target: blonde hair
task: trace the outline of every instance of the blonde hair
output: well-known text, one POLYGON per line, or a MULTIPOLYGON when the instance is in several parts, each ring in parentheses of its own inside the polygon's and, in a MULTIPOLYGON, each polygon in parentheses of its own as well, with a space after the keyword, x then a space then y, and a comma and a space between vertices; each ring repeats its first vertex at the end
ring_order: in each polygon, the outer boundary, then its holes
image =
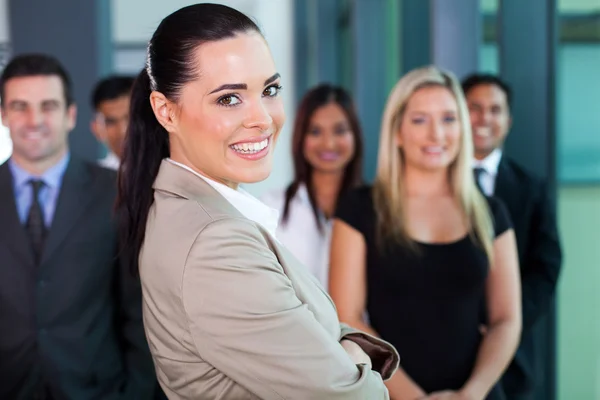
POLYGON ((491 265, 493 261, 493 240, 494 236, 492 220, 486 200, 476 187, 472 172, 473 145, 468 110, 462 88, 454 75, 431 66, 413 70, 400 79, 389 95, 382 119, 378 157, 377 171, 373 189, 375 207, 377 214, 378 237, 381 243, 390 239, 415 250, 415 244, 408 235, 404 217, 403 184, 402 180, 404 164, 403 156, 397 145, 396 134, 400 128, 406 107, 412 95, 422 87, 439 86, 444 87, 451 91, 457 102, 461 135, 460 145, 457 157, 449 167, 449 179, 453 197, 462 209, 464 221, 474 242, 482 246, 491 265))

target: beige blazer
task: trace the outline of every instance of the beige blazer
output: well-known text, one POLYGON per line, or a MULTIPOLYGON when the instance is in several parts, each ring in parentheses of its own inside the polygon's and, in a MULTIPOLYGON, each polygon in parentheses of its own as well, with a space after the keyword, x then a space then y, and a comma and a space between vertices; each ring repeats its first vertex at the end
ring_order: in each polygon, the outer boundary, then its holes
POLYGON ((246 218, 203 179, 180 167, 163 160, 154 185, 154 203, 149 214, 144 245, 140 257, 140 271, 143 290, 143 310, 145 329, 160 383, 169 399, 312 399, 377 400, 390 398, 382 380, 389 378, 398 366, 398 354, 388 343, 339 324, 334 303, 307 270, 259 224, 246 218), (365 365, 355 365, 339 343, 342 337, 355 341, 372 357, 373 369, 365 365))

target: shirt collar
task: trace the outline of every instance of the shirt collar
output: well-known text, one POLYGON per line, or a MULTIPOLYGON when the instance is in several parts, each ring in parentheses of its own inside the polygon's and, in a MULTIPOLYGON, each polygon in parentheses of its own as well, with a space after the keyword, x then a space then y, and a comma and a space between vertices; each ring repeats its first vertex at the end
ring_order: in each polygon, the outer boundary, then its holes
MULTIPOLYGON (((312 207, 306 184, 302 183, 298 187, 296 194, 300 201, 303 206, 312 211, 312 207)), ((323 212, 318 208, 318 215, 321 222, 327 224, 328 221, 323 212)))
POLYGON ((41 179, 47 187, 54 189, 60 188, 62 180, 70 159, 70 154, 68 151, 60 161, 40 175, 35 175, 28 172, 15 163, 12 158, 9 159, 8 164, 13 176, 13 179, 15 191, 18 191, 22 188, 27 185, 29 180, 34 179, 41 179))
POLYGON ((115 163, 120 163, 120 159, 119 158, 116 154, 111 151, 110 150, 102 160, 106 162, 115 163))
POLYGON ((309 207, 311 207, 310 203, 310 199, 308 193, 307 186, 303 183, 301 183, 298 187, 297 191, 297 195, 303 204, 309 207))
POLYGON ((502 151, 500 148, 496 148, 495 150, 490 153, 487 157, 481 160, 474 159, 473 164, 473 168, 483 168, 486 172, 492 176, 496 176, 498 171, 499 164, 502 156, 502 151))
POLYGON ((227 200, 243 215, 247 218, 261 225, 275 238, 279 217, 279 211, 267 206, 246 191, 240 188, 236 190, 206 177, 198 173, 186 165, 182 164, 167 158, 167 161, 191 172, 205 181, 218 192, 227 200))

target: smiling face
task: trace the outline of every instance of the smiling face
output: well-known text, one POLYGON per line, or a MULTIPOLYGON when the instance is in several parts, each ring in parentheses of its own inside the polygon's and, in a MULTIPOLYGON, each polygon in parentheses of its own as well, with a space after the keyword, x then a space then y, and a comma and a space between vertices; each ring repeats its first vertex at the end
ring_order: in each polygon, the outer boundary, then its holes
POLYGON ((461 131, 457 102, 450 90, 444 87, 436 85, 422 88, 414 92, 408 101, 397 136, 397 142, 402 152, 406 168, 416 168, 422 170, 432 171, 448 169, 457 157, 459 151, 461 131))
POLYGON ((480 84, 470 89, 466 95, 472 128, 475 153, 476 159, 482 159, 486 157, 497 148, 502 147, 510 128, 511 120, 507 96, 505 92, 498 86, 494 84, 480 84))
POLYGON ((74 105, 67 106, 62 82, 59 76, 49 75, 13 77, 6 82, 1 111, 3 124, 8 128, 13 145, 12 159, 22 167, 31 172, 40 173, 58 162, 66 153, 68 149, 68 134, 75 125, 76 110, 74 105))
POLYGON ((343 173, 348 164, 354 155, 355 149, 355 144, 354 135, 349 121, 343 109, 337 103, 333 102, 317 108, 310 119, 308 130, 304 139, 304 156, 308 162, 315 171, 327 173, 343 173))
POLYGON ((169 102, 160 93, 154 92, 151 99, 156 116, 170 134, 171 158, 188 166, 204 176, 234 188, 240 183, 254 183, 266 179, 271 172, 274 147, 285 119, 282 100, 280 96, 280 78, 277 72, 269 49, 263 37, 256 32, 239 33, 231 38, 202 44, 195 50, 194 61, 198 75, 196 79, 184 85, 176 104, 169 102))

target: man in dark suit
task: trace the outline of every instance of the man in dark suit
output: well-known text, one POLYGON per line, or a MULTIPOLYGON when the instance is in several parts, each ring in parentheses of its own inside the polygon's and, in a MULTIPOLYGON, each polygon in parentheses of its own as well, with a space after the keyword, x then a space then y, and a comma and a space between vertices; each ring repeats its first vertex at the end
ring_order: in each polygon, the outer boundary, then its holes
POLYGON ((540 360, 545 361, 545 355, 536 350, 536 324, 548 310, 553 298, 561 266, 562 257, 557 229, 555 204, 543 180, 529 172, 502 154, 502 147, 511 125, 510 107, 511 101, 511 91, 507 84, 494 75, 471 75, 462 82, 470 113, 475 154, 474 173, 480 189, 488 196, 494 196, 504 201, 512 218, 517 241, 522 283, 523 328, 521 342, 514 359, 502 379, 502 386, 509 400, 530 399, 539 383, 535 380, 540 374, 540 360))
POLYGON ((157 386, 153 365, 143 331, 140 283, 117 260, 117 238, 112 209, 116 194, 116 176, 114 172, 81 160, 69 152, 67 137, 75 125, 76 107, 73 102, 70 79, 58 61, 46 55, 24 55, 15 58, 6 66, 0 78, 0 109, 3 123, 9 130, 13 145, 13 155, 0 168, 0 334, 0 399, 151 399, 157 386))

